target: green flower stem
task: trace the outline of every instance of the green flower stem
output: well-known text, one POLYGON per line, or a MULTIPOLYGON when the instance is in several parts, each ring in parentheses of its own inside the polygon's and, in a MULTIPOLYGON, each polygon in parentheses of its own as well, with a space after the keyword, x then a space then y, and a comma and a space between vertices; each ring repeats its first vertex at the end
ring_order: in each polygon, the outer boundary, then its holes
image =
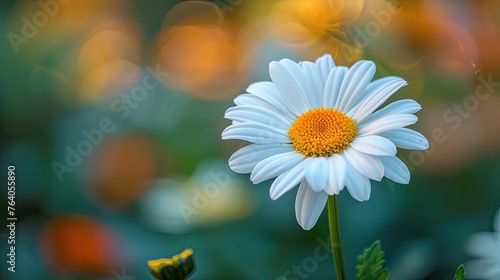
POLYGON ((340 237, 340 228, 338 212, 337 199, 337 195, 328 196, 328 208, 329 226, 331 243, 334 262, 336 271, 336 275, 338 280, 342 280, 346 279, 345 272, 344 264, 342 254, 341 242, 340 237))

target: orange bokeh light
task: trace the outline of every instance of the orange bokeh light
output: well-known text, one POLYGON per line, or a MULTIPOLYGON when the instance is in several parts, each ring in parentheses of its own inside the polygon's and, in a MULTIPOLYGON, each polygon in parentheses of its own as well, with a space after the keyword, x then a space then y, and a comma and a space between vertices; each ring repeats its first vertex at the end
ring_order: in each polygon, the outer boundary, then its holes
POLYGON ((421 1, 413 3, 404 2, 400 13, 394 16, 394 20, 388 27, 397 37, 406 41, 406 45, 421 57, 424 57, 423 62, 433 65, 433 68, 456 74, 470 74, 474 72, 473 66, 477 63, 478 54, 476 45, 472 36, 467 29, 452 20, 450 16, 450 8, 442 3, 431 1, 421 1))
POLYGON ((200 1, 180 3, 167 14, 163 22, 164 27, 158 39, 158 45, 157 62, 162 70, 170 74, 166 81, 168 86, 189 92, 197 98, 211 100, 224 100, 233 96, 244 86, 247 77, 248 65, 241 46, 236 42, 238 33, 235 26, 229 20, 223 20, 221 9, 212 3, 200 1))
POLYGON ((314 1, 302 0, 283 0, 274 5, 269 15, 269 32, 273 38, 278 38, 288 47, 293 48, 303 53, 302 59, 312 60, 325 53, 330 53, 336 61, 344 64, 348 64, 360 58, 363 52, 359 44, 349 38, 348 29, 351 24, 360 16, 364 6, 364 2, 360 0, 356 0, 352 1, 344 0, 335 1, 331 0, 318 0, 314 1))
POLYGON ((39 244, 45 259, 53 270, 58 273, 65 274, 77 274, 83 272, 87 274, 104 275, 108 275, 116 259, 117 250, 118 246, 113 232, 103 224, 89 217, 81 216, 65 216, 50 220, 43 227, 40 235, 39 244))
POLYGON ((306 37, 303 43, 308 44, 320 39, 324 36, 336 31, 343 25, 347 25, 353 22, 360 15, 364 5, 363 1, 357 0, 352 1, 346 0, 335 1, 329 0, 318 0, 314 1, 304 0, 285 0, 277 3, 273 8, 270 15, 273 23, 272 26, 277 28, 277 35, 293 36, 295 28, 297 31, 302 30, 303 34, 298 34, 306 37), (286 31, 292 31, 292 35, 285 32, 286 31))
POLYGON ((100 148, 97 156, 93 158, 96 168, 94 177, 89 183, 92 189, 93 194, 99 202, 106 206, 114 208, 121 208, 136 200, 148 187, 148 181, 156 176, 158 171, 156 152, 151 141, 143 136, 135 135, 129 135, 112 139, 102 144, 100 148))
POLYGON ((139 80, 141 73, 139 65, 141 56, 141 45, 139 37, 138 30, 132 22, 119 21, 115 20, 108 20, 93 28, 89 35, 80 48, 77 61, 80 74, 79 86, 81 99, 85 101, 96 101, 105 98, 109 98, 122 93, 132 86, 139 80))
POLYGON ((177 26, 168 30, 163 34, 162 38, 165 42, 160 49, 158 60, 162 68, 172 74, 168 79, 168 84, 176 88, 191 91, 196 97, 213 100, 224 99, 233 95, 237 87, 241 86, 245 70, 245 63, 238 47, 233 44, 225 31, 217 27, 205 26, 177 26))

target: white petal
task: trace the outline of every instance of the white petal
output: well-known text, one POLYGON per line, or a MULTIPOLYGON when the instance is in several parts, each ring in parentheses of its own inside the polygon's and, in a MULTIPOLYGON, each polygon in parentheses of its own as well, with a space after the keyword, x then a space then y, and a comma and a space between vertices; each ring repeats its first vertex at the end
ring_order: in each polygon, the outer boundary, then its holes
POLYGON ((498 256, 499 251, 500 247, 500 243, 499 237, 497 233, 489 232, 480 232, 472 235, 467 241, 465 245, 466 249, 470 254, 478 257, 493 258, 498 256))
POLYGON ((325 190, 329 195, 338 195, 343 189, 345 185, 347 169, 345 159, 341 156, 337 154, 333 154, 332 156, 328 158, 329 164, 329 173, 328 184, 325 190))
POLYGON ((236 139, 243 140, 254 143, 259 144, 276 144, 291 143, 290 139, 286 131, 271 127, 260 123, 250 122, 242 123, 233 124, 227 127, 222 133, 222 139, 236 139))
POLYGON ((360 152, 378 156, 392 156, 396 155, 397 151, 396 147, 393 142, 383 137, 375 135, 368 135, 366 136, 361 136, 357 137, 351 141, 350 145, 355 149, 360 152))
POLYGON ((369 179, 365 177, 363 177, 364 181, 363 188, 363 193, 362 197, 364 200, 365 201, 369 200, 371 195, 371 183, 369 179))
POLYGON ((353 198, 359 201, 364 201, 369 200, 371 193, 371 189, 370 180, 365 176, 356 171, 352 166, 348 165, 347 166, 346 187, 353 198))
POLYGON ((259 145, 255 144, 251 144, 242 148, 237 151, 230 157, 229 161, 229 165, 231 169, 235 172, 244 174, 245 173, 250 173, 258 163, 266 158, 279 154, 289 152, 295 150, 292 146, 288 144, 259 145))
POLYGON ((403 99, 391 103, 379 110, 368 116, 362 121, 359 123, 360 125, 371 121, 388 115, 405 114, 413 114, 417 112, 421 109, 421 105, 415 101, 410 99, 403 99))
POLYGON ((406 128, 400 128, 378 134, 385 137, 394 143, 397 147, 406 149, 415 150, 425 150, 429 148, 429 144, 427 139, 420 133, 410 129, 406 128))
POLYGON ((278 176, 288 171, 305 159, 303 154, 293 151, 289 152, 275 155, 265 159, 258 163, 253 170, 250 178, 253 183, 257 184, 264 181, 278 176))
POLYGON ((270 187, 270 195, 271 199, 276 200, 284 194, 299 184, 304 178, 304 166, 303 161, 287 172, 277 177, 270 187))
POLYGON ((345 76, 340 89, 338 98, 335 106, 333 106, 342 112, 347 112, 356 105, 358 101, 364 97, 364 93, 366 89, 373 77, 375 73, 376 69, 375 64, 371 61, 367 61, 363 60, 354 64, 348 71, 345 76))
POLYGON ((315 108, 319 108, 323 106, 323 94, 325 82, 322 75, 317 66, 313 63, 308 61, 303 61, 300 65, 305 75, 306 79, 309 84, 308 86, 311 91, 308 95, 308 98, 310 103, 311 109, 315 108))
POLYGON ((252 105, 238 105, 240 106, 231 107, 227 110, 224 117, 231 120, 239 122, 258 122, 264 124, 284 130, 288 130, 291 126, 292 122, 276 112, 268 109, 264 107, 260 107, 252 105))
POLYGON ((290 67, 281 62, 271 62, 269 68, 271 78, 273 81, 280 94, 282 101, 285 105, 295 116, 299 116, 309 108, 309 104, 307 98, 303 85, 305 78, 297 77, 297 72, 299 72, 304 76, 298 65, 295 66, 300 70, 298 71, 294 67, 290 67))
POLYGON ((336 66, 334 61, 331 55, 329 54, 325 54, 316 60, 315 64, 319 70, 325 82, 331 70, 336 66))
POLYGON ((328 181, 329 171, 328 164, 328 160, 323 157, 310 157, 305 160, 304 164, 305 176, 308 183, 315 192, 323 191, 328 181))
POLYGON ((379 157, 379 160, 383 163, 384 167, 384 176, 393 181, 400 184, 408 184, 410 179, 410 174, 409 170, 405 164, 398 157, 394 156, 390 156, 388 157, 379 157))
POLYGON ((236 97, 233 102, 234 102, 235 105, 264 105, 262 104, 271 105, 266 102, 266 101, 251 94, 245 93, 246 94, 241 94, 236 97))
POLYGON ((381 161, 377 157, 362 153, 352 148, 347 148, 343 153, 346 159, 352 167, 360 173, 370 179, 374 180, 379 181, 383 178, 384 174, 384 167, 381 161))
POLYGON ((351 167, 347 169, 346 183, 346 187, 350 195, 356 200, 363 202, 362 195, 362 190, 364 189, 362 186, 364 183, 361 176, 358 176, 358 173, 351 167))
POLYGON ((367 87, 365 92, 366 96, 372 94, 380 88, 386 86, 390 84, 394 81, 402 81, 406 82, 400 77, 396 76, 385 76, 387 77, 380 78, 371 82, 367 87))
MULTIPOLYGON (((255 95, 251 94, 241 94, 234 99, 234 103, 239 106, 246 105, 252 105, 258 107, 263 107, 273 111, 280 112, 282 112, 280 110, 268 102, 255 95)), ((287 114, 291 116, 291 112, 287 114)))
POLYGON ((328 196, 324 191, 316 192, 308 185, 307 180, 303 180, 299 187, 296 198, 295 207, 297 221, 301 227, 305 230, 310 230, 316 223, 322 212, 325 207, 327 200, 328 196))
POLYGON ((284 105, 281 99, 281 97, 278 91, 273 83, 268 81, 262 82, 256 82, 250 85, 246 90, 248 92, 264 100, 275 107, 281 112, 290 116, 291 118, 291 115, 287 108, 284 105))
POLYGON ((356 110, 353 114, 349 113, 346 115, 352 115, 353 120, 358 123, 372 113, 400 88, 405 85, 407 85, 406 81, 398 77, 386 77, 373 82, 368 86, 364 95, 367 97, 360 101, 359 106, 355 106, 356 110))
POLYGON ((373 120, 369 122, 364 122, 358 126, 358 135, 367 135, 380 134, 380 133, 400 128, 416 123, 418 119, 415 115, 405 114, 398 114, 396 115, 387 115, 373 120))
POLYGON ((323 103, 325 108, 335 108, 337 100, 339 96, 339 92, 345 76, 348 70, 348 67, 336 67, 332 69, 327 78, 325 84, 324 94, 324 98, 323 103))

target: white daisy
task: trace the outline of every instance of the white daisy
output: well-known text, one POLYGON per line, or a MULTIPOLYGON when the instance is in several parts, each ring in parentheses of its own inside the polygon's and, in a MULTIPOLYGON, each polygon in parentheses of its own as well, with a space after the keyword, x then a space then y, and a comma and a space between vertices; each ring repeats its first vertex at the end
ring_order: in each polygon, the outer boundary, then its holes
POLYGON ((233 124, 223 130, 222 139, 239 139, 253 143, 235 152, 229 160, 231 169, 239 173, 252 173, 250 178, 254 184, 276 177, 270 188, 270 197, 275 200, 299 184, 295 206, 297 221, 306 230, 311 229, 317 221, 326 203, 328 195, 338 195, 346 187, 353 198, 360 201, 369 200, 371 191, 370 180, 380 181, 384 176, 398 183, 407 184, 410 178, 409 170, 396 155, 397 147, 408 149, 423 150, 428 148, 428 141, 420 133, 404 127, 415 123, 418 119, 414 114, 422 108, 417 102, 407 99, 394 102, 375 112, 392 94, 408 83, 400 77, 387 77, 372 81, 376 68, 372 61, 359 61, 351 67, 336 66, 330 55, 324 55, 314 63, 307 61, 296 63, 287 59, 270 63, 269 69, 272 82, 255 82, 246 89, 248 93, 238 96, 234 101, 236 105, 226 111, 225 118, 233 120, 233 124))
POLYGON ((472 235, 468 240, 466 244, 466 250, 472 255, 479 258, 466 263, 466 269, 468 276, 469 276, 475 279, 487 279, 496 280, 500 279, 500 208, 494 217, 494 226, 495 232, 482 232, 472 235))

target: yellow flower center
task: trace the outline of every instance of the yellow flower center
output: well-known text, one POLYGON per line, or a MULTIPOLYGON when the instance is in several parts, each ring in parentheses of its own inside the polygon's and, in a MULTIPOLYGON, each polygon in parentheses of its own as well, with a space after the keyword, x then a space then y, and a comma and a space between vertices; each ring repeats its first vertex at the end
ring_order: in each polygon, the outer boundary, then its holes
POLYGON ((303 154, 307 157, 327 157, 335 153, 339 153, 346 149, 350 144, 351 140, 357 135, 357 125, 352 119, 336 109, 328 108, 318 108, 309 110, 298 117, 288 131, 289 136, 292 140, 292 144, 295 149, 303 154))

